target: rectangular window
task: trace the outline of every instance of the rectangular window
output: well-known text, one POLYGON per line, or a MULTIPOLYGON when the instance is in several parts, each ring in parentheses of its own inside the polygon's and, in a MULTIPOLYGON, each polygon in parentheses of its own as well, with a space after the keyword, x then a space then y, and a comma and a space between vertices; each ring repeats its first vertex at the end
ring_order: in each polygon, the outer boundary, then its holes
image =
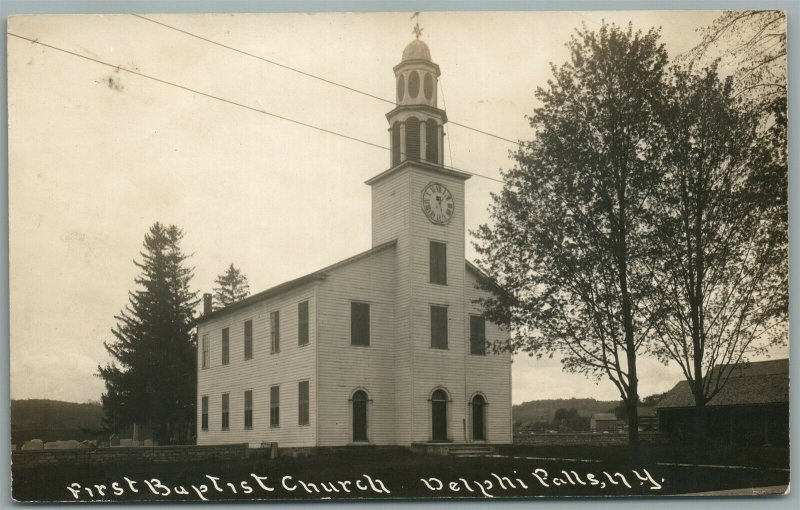
POLYGON ((429 260, 430 282, 433 283, 447 285, 446 243, 430 241, 429 256, 429 260))
POLYGON ((486 355, 485 327, 485 320, 482 316, 476 315, 470 315, 470 353, 474 355, 486 355))
POLYGON ((252 320, 247 320, 244 324, 244 359, 247 360, 252 359, 253 355, 253 325, 252 320))
POLYGON ((280 394, 280 390, 279 386, 272 386, 270 389, 270 427, 278 427, 279 425, 280 394))
POLYGON ((448 312, 447 307, 433 305, 430 312, 431 334, 431 348, 440 349, 448 349, 448 312))
POLYGON ((202 339, 202 368, 210 368, 210 355, 209 334, 203 334, 202 339))
POLYGON ((299 411, 298 420, 299 425, 309 425, 309 381, 300 381, 298 387, 298 407, 299 411))
POLYGON ((252 428, 253 424, 253 407, 252 390, 244 391, 244 425, 246 429, 252 428))
POLYGON ((351 345, 366 346, 370 346, 370 309, 369 304, 365 303, 351 302, 351 345))
POLYGON ((309 305, 308 301, 304 301, 298 304, 298 345, 307 345, 309 342, 309 305))
POLYGON ((222 365, 226 365, 229 364, 229 328, 223 328, 222 331, 222 345, 221 343, 222 351, 221 355, 222 359, 222 365))
POLYGON ((270 334, 271 342, 271 352, 276 353, 280 351, 280 322, 279 311, 274 311, 270 313, 270 324, 271 330, 270 334))
POLYGON ((221 421, 223 430, 227 430, 229 427, 229 394, 223 393, 221 401, 221 421))
POLYGON ((209 404, 209 400, 208 396, 202 396, 201 403, 201 426, 202 430, 208 430, 208 420, 209 404))

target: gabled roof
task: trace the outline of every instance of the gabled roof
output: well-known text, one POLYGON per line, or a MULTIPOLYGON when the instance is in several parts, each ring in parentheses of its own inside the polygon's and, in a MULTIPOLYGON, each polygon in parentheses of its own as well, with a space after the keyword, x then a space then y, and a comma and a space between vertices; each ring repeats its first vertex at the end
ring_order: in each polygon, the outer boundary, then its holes
POLYGON ((327 277, 327 272, 369 256, 395 245, 397 240, 392 240, 316 271, 300 277, 280 284, 248 297, 242 300, 220 309, 216 310, 209 314, 203 315, 198 318, 198 323, 212 319, 236 310, 270 298, 314 281, 323 280, 327 277))
POLYGON ((616 415, 611 413, 596 413, 591 416, 592 421, 593 420, 598 421, 609 421, 613 420, 616 421, 617 419, 616 415))
MULTIPOLYGON (((756 362, 741 364, 734 369, 721 391, 705 405, 712 406, 755 405, 762 404, 789 403, 789 359, 780 359, 761 362, 756 362)), ((694 399, 688 382, 684 380, 680 382, 664 396, 657 406, 658 409, 673 408, 689 408, 694 406, 694 399)), ((721 367, 716 367, 710 375, 714 376, 721 367)))
POLYGON ((474 272, 480 277, 485 278, 489 278, 480 268, 473 263, 468 260, 465 260, 466 264, 466 267, 474 272))

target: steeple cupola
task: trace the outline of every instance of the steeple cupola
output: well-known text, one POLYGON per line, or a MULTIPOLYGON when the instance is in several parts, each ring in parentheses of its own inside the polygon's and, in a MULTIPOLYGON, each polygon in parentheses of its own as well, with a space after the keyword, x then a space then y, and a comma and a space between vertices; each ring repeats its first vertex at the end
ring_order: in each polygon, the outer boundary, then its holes
POLYGON ((430 51, 426 43, 419 39, 422 30, 417 23, 414 29, 417 38, 407 45, 403 52, 401 62, 394 67, 396 82, 396 107, 386 115, 390 125, 391 151, 391 166, 393 167, 405 161, 420 161, 439 166, 443 165, 442 143, 444 134, 443 125, 447 122, 446 113, 437 107, 438 83, 440 73, 439 66, 432 61, 430 51))

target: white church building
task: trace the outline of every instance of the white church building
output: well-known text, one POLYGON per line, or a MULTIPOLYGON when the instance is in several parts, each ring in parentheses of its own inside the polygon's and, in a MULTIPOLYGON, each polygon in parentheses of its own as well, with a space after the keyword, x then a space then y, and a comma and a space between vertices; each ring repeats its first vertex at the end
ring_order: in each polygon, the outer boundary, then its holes
POLYGON ((480 271, 465 259, 465 183, 471 175, 443 167, 442 145, 446 112, 437 107, 438 65, 432 62, 428 46, 417 38, 405 48, 401 63, 394 68, 397 86, 396 107, 386 115, 390 125, 391 167, 365 182, 372 188, 372 248, 345 260, 251 296, 222 309, 211 312, 210 295, 206 295, 205 312, 198 322, 197 443, 202 444, 277 442, 280 447, 367 445, 411 445, 415 443, 453 443, 510 444, 512 440, 511 393, 511 358, 508 353, 496 354, 486 344, 508 340, 508 335, 482 317, 480 308, 474 302, 483 292, 475 287, 480 271))

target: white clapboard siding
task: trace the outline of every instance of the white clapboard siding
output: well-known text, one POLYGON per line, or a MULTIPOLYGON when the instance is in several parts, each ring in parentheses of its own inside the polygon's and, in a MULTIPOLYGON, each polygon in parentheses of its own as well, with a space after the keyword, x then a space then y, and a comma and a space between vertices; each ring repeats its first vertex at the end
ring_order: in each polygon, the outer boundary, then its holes
MULTIPOLYGON (((496 355, 488 346, 485 356, 468 354, 466 368, 468 376, 467 381, 467 392, 469 400, 477 392, 482 393, 488 403, 486 421, 487 443, 509 444, 512 442, 511 391, 511 354, 504 351, 496 355)), ((468 314, 480 314, 482 310, 474 301, 479 298, 486 296, 487 292, 476 288, 477 276, 472 269, 467 268, 465 292, 468 314)), ((487 344, 508 342, 509 334, 491 322, 486 321, 486 338, 487 344)), ((469 352, 469 316, 466 320, 467 336, 467 352, 469 352)), ((468 415, 467 420, 468 429, 471 423, 468 415)))
POLYGON ((198 368, 202 360, 202 336, 208 332, 211 346, 211 366, 207 369, 198 369, 198 398, 197 402, 198 444, 247 443, 257 447, 263 442, 278 442, 280 446, 313 446, 316 442, 316 370, 315 363, 317 344, 315 317, 317 305, 315 283, 308 283, 301 287, 202 322, 198 328, 198 368), (298 382, 309 380, 309 425, 298 426, 298 382), (309 300, 309 344, 298 347, 298 303, 309 300), (280 385, 280 426, 270 427, 270 387, 274 385, 280 385), (280 352, 272 353, 270 338, 270 312, 280 310, 280 352), (253 359, 244 360, 244 321, 253 319, 253 359), (253 390, 253 428, 244 428, 244 394, 246 390, 253 390), (230 327, 230 364, 223 366, 221 362, 221 330, 230 327), (230 395, 230 425, 228 431, 221 428, 221 401, 223 392, 230 395), (201 399, 203 395, 209 395, 209 430, 201 430, 201 399))
POLYGON ((392 268, 395 288, 394 305, 394 360, 392 368, 395 388, 397 388, 394 404, 394 441, 398 444, 410 444, 410 432, 412 428, 411 398, 410 391, 412 384, 412 355, 410 338, 411 330, 410 316, 412 283, 409 277, 411 270, 411 238, 410 223, 412 204, 412 198, 417 196, 412 188, 411 173, 403 170, 372 185, 372 210, 373 246, 392 239, 396 239, 395 256, 395 264, 392 268))
MULTIPOLYGON (((255 445, 276 440, 280 446, 337 446, 353 444, 351 396, 359 389, 368 392, 368 443, 378 445, 405 445, 432 440, 430 395, 440 387, 448 393, 448 438, 458 443, 471 441, 471 398, 478 392, 487 399, 487 442, 511 443, 511 371, 509 354, 471 355, 469 349, 469 315, 481 313, 474 301, 483 292, 475 288, 477 274, 465 263, 464 181, 460 176, 414 164, 405 164, 370 182, 373 187, 373 249, 310 275, 307 283, 290 282, 286 291, 210 317, 199 326, 198 364, 201 356, 202 334, 211 335, 211 368, 198 370, 198 424, 200 420, 200 397, 210 396, 209 431, 198 430, 198 444, 245 442, 255 445), (453 195, 456 210, 448 225, 434 225, 423 215, 422 190, 432 181, 446 185, 453 195), (351 303, 355 301, 370 304, 370 346, 352 346, 350 337, 351 303), (430 283, 429 252, 431 240, 447 244, 447 285, 430 283), (431 305, 448 307, 448 349, 431 348, 431 305), (297 303, 308 299, 310 345, 297 347, 297 303), (310 381, 310 425, 298 426, 298 381, 310 381), (281 353, 270 354, 269 314, 278 309, 281 315, 281 353), (281 386, 280 428, 269 426, 269 388, 276 383, 281 386), (254 360, 243 361, 243 324, 246 319, 254 320, 254 360), (254 429, 243 429, 244 390, 254 391, 254 429), (230 366, 221 366, 221 329, 230 326, 230 366), (230 430, 221 430, 221 393, 230 393, 230 430)), ((489 342, 508 339, 508 335, 487 321, 486 334, 489 342)))
POLYGON ((391 245, 366 257, 327 272, 327 277, 319 286, 319 398, 319 413, 320 419, 319 442, 320 446, 345 445, 352 442, 352 424, 350 398, 357 389, 364 389, 369 396, 368 437, 370 443, 384 445, 395 444, 395 382, 394 377, 395 355, 395 246, 391 245), (370 346, 351 346, 350 327, 350 306, 353 301, 369 303, 370 307, 370 346))
POLYGON ((464 214, 464 182, 461 178, 447 176, 418 168, 412 175, 412 188, 418 191, 413 198, 418 202, 411 207, 411 225, 413 242, 411 278, 413 282, 411 323, 413 343, 413 384, 412 388, 414 424, 412 442, 427 441, 432 439, 430 404, 429 399, 433 391, 440 387, 447 391, 450 401, 448 408, 448 438, 460 442, 464 441, 465 384, 464 275, 464 235, 465 231, 464 214), (447 225, 437 225, 430 222, 422 210, 422 191, 430 182, 437 182, 446 186, 453 196, 455 209, 452 219, 447 225), (448 311, 448 349, 431 349, 431 334, 430 313, 431 305, 446 306, 448 311), (447 263, 447 285, 430 283, 429 264, 430 240, 446 243, 447 263))

